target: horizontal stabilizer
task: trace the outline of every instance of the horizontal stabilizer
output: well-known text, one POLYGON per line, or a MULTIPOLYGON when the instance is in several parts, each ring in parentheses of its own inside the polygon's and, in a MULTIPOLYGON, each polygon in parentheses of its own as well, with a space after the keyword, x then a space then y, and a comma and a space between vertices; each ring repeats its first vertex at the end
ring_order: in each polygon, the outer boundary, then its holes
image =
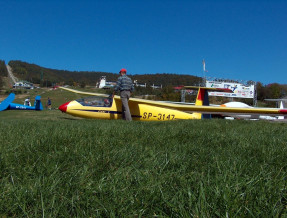
POLYGON ((234 92, 230 89, 224 88, 216 88, 206 87, 190 86, 184 86, 184 88, 189 89, 199 90, 199 88, 202 89, 209 91, 223 92, 232 93, 234 92))
POLYGON ((266 101, 281 102, 282 101, 283 102, 287 102, 287 99, 263 99, 266 101))

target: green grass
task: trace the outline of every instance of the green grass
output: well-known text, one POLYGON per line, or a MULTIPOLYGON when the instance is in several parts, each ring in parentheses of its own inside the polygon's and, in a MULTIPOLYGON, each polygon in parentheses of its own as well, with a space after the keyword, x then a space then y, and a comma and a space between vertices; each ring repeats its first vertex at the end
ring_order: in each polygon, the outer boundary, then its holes
POLYGON ((54 110, 55 111, 32 112, 4 111, 0 113, 0 135, 1 139, 0 152, 0 216, 28 217, 64 217, 75 216, 84 217, 107 216, 117 217, 130 216, 188 217, 192 216, 205 217, 266 217, 287 216, 287 198, 286 175, 287 143, 286 124, 281 123, 214 120, 162 122, 133 122, 129 123, 119 120, 94 120, 78 119, 54 110))

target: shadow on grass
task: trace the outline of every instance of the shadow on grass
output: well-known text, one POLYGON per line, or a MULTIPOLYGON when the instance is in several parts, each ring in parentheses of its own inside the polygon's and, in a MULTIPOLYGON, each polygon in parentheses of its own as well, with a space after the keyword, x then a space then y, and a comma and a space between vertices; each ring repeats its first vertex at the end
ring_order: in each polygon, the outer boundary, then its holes
POLYGON ((62 117, 58 117, 58 119, 67 120, 81 120, 84 118, 76 118, 62 117))

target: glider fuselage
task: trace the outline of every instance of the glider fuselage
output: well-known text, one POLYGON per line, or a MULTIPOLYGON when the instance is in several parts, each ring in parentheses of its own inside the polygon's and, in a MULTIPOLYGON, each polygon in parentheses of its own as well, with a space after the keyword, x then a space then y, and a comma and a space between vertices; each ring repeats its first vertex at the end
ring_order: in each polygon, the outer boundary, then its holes
MULTIPOLYGON (((91 97, 81 99, 72 101, 60 106, 59 109, 64 112, 71 115, 85 118, 102 119, 122 119, 122 104, 120 99, 109 99, 110 105, 106 106, 102 103, 99 102, 100 97, 97 97, 97 103, 93 105, 91 97)), ((161 107, 148 105, 134 102, 129 102, 129 106, 130 110, 133 120, 150 121, 164 121, 182 119, 192 119, 194 118, 192 114, 172 109, 165 108, 161 107)))

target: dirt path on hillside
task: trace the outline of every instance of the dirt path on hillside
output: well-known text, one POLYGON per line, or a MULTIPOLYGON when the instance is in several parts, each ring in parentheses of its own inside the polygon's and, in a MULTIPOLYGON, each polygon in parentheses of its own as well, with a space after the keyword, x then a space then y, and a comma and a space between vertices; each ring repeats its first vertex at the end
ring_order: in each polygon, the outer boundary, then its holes
POLYGON ((8 71, 8 75, 13 82, 15 84, 17 81, 18 80, 14 75, 12 71, 12 68, 8 65, 6 65, 7 71, 8 71))

